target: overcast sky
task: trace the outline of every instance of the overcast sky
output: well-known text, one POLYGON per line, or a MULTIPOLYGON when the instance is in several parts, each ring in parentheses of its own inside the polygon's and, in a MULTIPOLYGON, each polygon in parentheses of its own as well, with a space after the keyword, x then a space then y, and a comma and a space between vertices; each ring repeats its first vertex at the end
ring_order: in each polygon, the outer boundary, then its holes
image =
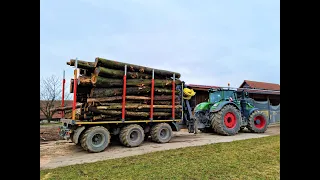
POLYGON ((274 0, 148 0, 40 0, 40 11, 40 73, 42 78, 53 75, 62 76, 63 70, 66 70, 67 84, 73 73, 73 69, 65 63, 73 58, 89 61, 94 61, 95 57, 100 57, 162 69, 175 71, 181 73, 181 79, 188 84, 227 86, 228 81, 232 87, 237 87, 245 80, 261 81, 280 84, 280 0, 274 0))

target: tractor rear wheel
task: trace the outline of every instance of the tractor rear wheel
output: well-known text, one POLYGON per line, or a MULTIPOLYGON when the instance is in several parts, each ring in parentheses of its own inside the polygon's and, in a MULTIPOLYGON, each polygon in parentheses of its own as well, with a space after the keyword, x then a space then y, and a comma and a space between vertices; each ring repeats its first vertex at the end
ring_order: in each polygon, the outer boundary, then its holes
POLYGON ((160 143, 166 143, 170 141, 172 137, 173 134, 171 126, 167 123, 161 123, 154 125, 151 129, 151 137, 152 141, 160 143))
POLYGON ((224 135, 228 135, 228 136, 237 134, 239 132, 240 128, 240 111, 233 106, 231 105, 225 105, 220 111, 211 116, 212 128, 219 134, 224 135))
POLYGON ((80 143, 83 149, 87 151, 97 153, 95 152, 100 152, 106 149, 110 142, 110 132, 105 127, 99 126, 93 126, 95 127, 91 127, 86 130, 81 137, 80 143))
POLYGON ((257 133, 264 133, 267 129, 268 124, 267 121, 268 120, 266 116, 263 112, 259 111, 254 111, 250 116, 248 122, 247 128, 252 132, 257 133))
POLYGON ((128 125, 122 128, 119 135, 120 141, 122 144, 128 147, 136 147, 140 145, 144 140, 145 136, 143 128, 140 125, 136 124, 130 124, 132 125, 128 125))

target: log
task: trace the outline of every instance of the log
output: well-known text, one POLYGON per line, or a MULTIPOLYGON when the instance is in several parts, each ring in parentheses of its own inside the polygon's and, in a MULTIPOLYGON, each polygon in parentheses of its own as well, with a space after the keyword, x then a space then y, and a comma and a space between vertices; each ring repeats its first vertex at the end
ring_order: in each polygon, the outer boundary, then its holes
POLYGON ((92 86, 91 78, 88 76, 79 76, 78 82, 79 80, 80 84, 79 82, 78 86, 92 86))
POLYGON ((118 100, 122 100, 122 96, 114 96, 112 97, 108 97, 94 98, 88 98, 87 101, 88 103, 99 102, 106 102, 118 100))
MULTIPOLYGON (((127 70, 130 72, 137 72, 149 74, 153 74, 152 73, 153 68, 126 63, 113 60, 104 59, 104 58, 97 57, 95 60, 94 66, 96 67, 100 66, 113 69, 124 70, 125 65, 127 65, 127 70)), ((169 71, 157 69, 154 69, 155 76, 156 75, 167 77, 172 77, 175 72, 175 78, 180 78, 181 74, 176 72, 169 71)))
MULTIPOLYGON (((92 62, 89 62, 81 60, 78 60, 78 65, 77 67, 81 69, 87 69, 93 71, 95 68, 94 64, 96 63, 92 62)), ((72 59, 68 62, 67 61, 67 65, 71 66, 75 66, 75 61, 76 60, 72 59)))
MULTIPOLYGON (((92 86, 90 85, 88 85, 88 77, 86 78, 87 77, 82 77, 78 79, 80 79, 80 83, 81 84, 77 85, 77 95, 82 93, 83 94, 89 94, 92 88, 92 86)), ((74 79, 71 79, 70 82, 70 93, 73 93, 74 85, 74 79)), ((89 77, 90 83, 91 85, 91 81, 89 77)))
POLYGON ((115 121, 120 119, 121 118, 117 118, 103 115, 96 115, 98 116, 93 116, 93 120, 95 121, 100 120, 111 121, 115 121))
MULTIPOLYGON (((150 112, 150 105, 147 105, 147 108, 142 108, 130 109, 130 111, 135 111, 150 112)), ((119 105, 119 103, 102 103, 98 106, 94 106, 98 108, 96 109, 100 109, 99 107, 107 106, 108 107, 112 106, 114 107, 115 105, 119 105)), ((153 111, 156 112, 170 112, 173 110, 170 108, 166 109, 160 108, 154 108, 153 111)), ((177 107, 179 108, 175 108, 175 112, 179 113, 180 111, 181 113, 182 107, 180 106, 177 107)), ((119 110, 122 108, 116 108, 119 110)), ((100 110, 104 110, 103 108, 100 110)), ((144 106, 146 106, 145 104, 144 106)))
MULTIPOLYGON (((96 67, 93 73, 94 75, 99 76, 113 78, 123 78, 124 74, 124 70, 119 70, 111 69, 103 67, 96 67)), ((140 79, 138 78, 146 79, 150 79, 152 78, 152 74, 147 74, 135 72, 127 72, 127 79, 140 79)), ((161 77, 155 76, 155 78, 159 78, 161 77)))
MULTIPOLYGON (((107 78, 99 76, 93 75, 91 78, 91 84, 96 87, 104 88, 111 87, 122 87, 123 85, 123 80, 121 79, 117 79, 107 78)), ((151 79, 129 79, 126 81, 126 85, 129 86, 136 86, 140 87, 147 86, 151 86, 151 79)), ((172 86, 172 80, 165 80, 155 79, 154 82, 154 86, 157 87, 161 87, 172 86)), ((176 80, 175 83, 176 85, 180 85, 181 83, 181 81, 180 80, 176 80)))
MULTIPOLYGON (((152 103, 149 101, 139 101, 141 102, 134 100, 128 100, 127 99, 126 104, 138 104, 145 105, 149 105, 152 103)), ((113 101, 112 103, 108 102, 96 102, 96 105, 105 106, 107 106, 118 105, 122 103, 122 101, 115 102, 113 101)), ((173 103, 170 101, 154 101, 154 105, 170 105, 173 103)), ((181 102, 177 101, 176 100, 175 105, 180 105, 180 103, 181 102)))
MULTIPOLYGON (((152 107, 150 106, 152 105, 138 104, 132 104, 127 103, 125 106, 126 109, 144 109, 152 107)), ((107 105, 103 106, 97 106, 97 109, 100 110, 113 110, 122 109, 122 104, 118 103, 120 104, 117 104, 106 106, 107 105)), ((153 108, 161 109, 159 108, 163 109, 167 108, 168 109, 172 108, 172 105, 153 105, 153 108)), ((180 105, 176 105, 175 108, 182 108, 182 106, 180 105)))
MULTIPOLYGON (((172 105, 172 101, 154 101, 154 105, 172 105)), ((180 101, 175 101, 175 105, 180 105, 181 104, 180 101)), ((151 102, 146 102, 146 104, 151 104, 151 102)))
MULTIPOLYGON (((122 96, 111 96, 113 97, 109 97, 93 98, 88 98, 87 101, 88 103, 97 102, 107 102, 119 100, 122 100, 122 96)), ((154 97, 154 101, 168 101, 172 100, 172 96, 170 95, 157 95, 155 96, 154 97)), ((142 96, 126 96, 126 99, 129 100, 148 100, 152 99, 150 97, 142 96)), ((175 100, 179 100, 179 96, 176 96, 177 99, 175 100)))
MULTIPOLYGON (((90 93, 90 97, 92 98, 96 98, 114 96, 121 96, 123 92, 123 88, 92 88, 90 93)), ((128 87, 126 90, 126 94, 129 95, 133 95, 146 94, 150 93, 150 87, 142 87, 144 88, 136 87, 128 87)), ((159 88, 155 88, 155 94, 171 94, 173 90, 169 89, 159 88)), ((176 90, 176 94, 178 94, 181 92, 177 91, 176 90)))
MULTIPOLYGON (((104 115, 118 116, 122 114, 121 110, 118 111, 114 110, 100 110, 95 107, 89 107, 89 109, 90 111, 104 115)), ((150 117, 149 112, 137 112, 127 111, 125 112, 126 116, 133 117, 150 117)), ((159 116, 163 117, 170 116, 173 114, 166 112, 155 112, 153 113, 154 117, 159 116)), ((179 117, 180 114, 176 114, 176 117, 179 117)))

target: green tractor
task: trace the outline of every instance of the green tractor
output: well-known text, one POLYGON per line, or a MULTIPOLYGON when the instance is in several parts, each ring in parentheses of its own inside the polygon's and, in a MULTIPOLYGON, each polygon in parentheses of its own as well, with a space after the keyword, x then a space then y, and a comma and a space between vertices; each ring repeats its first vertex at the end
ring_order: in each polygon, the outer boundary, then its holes
POLYGON ((250 132, 259 133, 263 133, 266 131, 268 124, 268 119, 266 115, 257 108, 256 108, 246 100, 248 95, 247 92, 242 91, 242 96, 239 100, 237 97, 237 91, 229 88, 219 88, 215 89, 210 89, 208 102, 203 102, 197 105, 194 110, 194 115, 196 120, 195 125, 198 127, 194 127, 203 132, 215 132, 222 135, 234 135, 246 127, 250 132))

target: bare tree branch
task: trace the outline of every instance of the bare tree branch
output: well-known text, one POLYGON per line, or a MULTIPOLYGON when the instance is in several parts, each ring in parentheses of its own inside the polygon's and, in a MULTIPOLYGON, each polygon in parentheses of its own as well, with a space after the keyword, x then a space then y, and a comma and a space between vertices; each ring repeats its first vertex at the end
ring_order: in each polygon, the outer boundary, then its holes
MULTIPOLYGON (((53 108, 58 105, 57 104, 61 105, 62 93, 62 78, 57 77, 53 74, 52 76, 40 79, 40 110, 46 117, 49 121, 51 120, 53 115, 56 111, 51 111, 49 110, 53 108)), ((65 90, 65 99, 69 99, 70 95, 70 93, 69 92, 65 90)))

